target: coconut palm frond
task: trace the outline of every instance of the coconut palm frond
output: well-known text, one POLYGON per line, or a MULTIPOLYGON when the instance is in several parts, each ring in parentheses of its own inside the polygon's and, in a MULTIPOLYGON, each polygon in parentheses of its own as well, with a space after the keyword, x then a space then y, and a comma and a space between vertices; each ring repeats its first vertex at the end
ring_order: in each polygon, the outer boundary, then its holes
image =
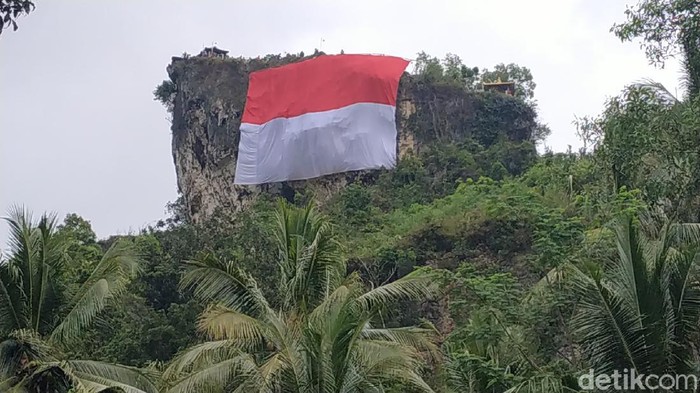
POLYGON ((72 388, 79 393, 91 393, 84 389, 75 389, 64 369, 56 364, 52 363, 30 363, 23 372, 23 377, 19 380, 11 391, 15 391, 24 393, 35 392, 69 392, 72 388))
POLYGON ((0 335, 4 335, 13 330, 28 326, 28 321, 25 315, 25 304, 23 300, 23 296, 22 289, 15 279, 17 273, 12 271, 15 267, 6 263, 0 262, 0 335))
POLYGON ((357 302, 363 309, 370 310, 381 308, 385 308, 401 300, 424 300, 434 295, 438 292, 438 284, 432 275, 421 270, 417 270, 397 280, 373 289, 357 298, 357 302))
POLYGON ((371 340, 384 340, 397 343, 408 346, 415 349, 429 353, 434 358, 438 358, 439 354, 439 350, 434 341, 437 331, 434 327, 402 327, 400 328, 370 328, 362 330, 362 337, 371 340))
POLYGON ((56 269, 62 265, 64 252, 67 242, 56 234, 56 215, 44 213, 36 223, 30 213, 21 207, 12 207, 6 221, 9 226, 9 258, 2 264, 0 276, 3 284, 0 290, 0 312, 11 315, 8 320, 0 322, 0 329, 4 328, 9 330, 31 328, 43 334, 52 322, 52 313, 56 300, 52 280, 56 269))
POLYGON ((567 278, 568 279, 566 266, 557 266, 552 269, 529 289, 522 301, 524 307, 534 303, 542 302, 544 297, 551 293, 553 289, 559 287, 565 283, 567 278))
POLYGON ((433 393, 434 391, 417 372, 404 370, 398 371, 386 374, 392 379, 400 381, 414 388, 417 392, 433 393))
POLYGON ((356 366, 368 375, 374 374, 379 375, 385 370, 392 370, 395 368, 406 368, 410 370, 420 367, 419 352, 414 348, 400 343, 382 340, 370 340, 366 339, 358 342, 355 355, 357 358, 356 366))
POLYGON ((669 225, 668 234, 669 239, 667 241, 671 242, 672 245, 683 246, 691 245, 700 243, 700 224, 694 223, 678 223, 669 225))
POLYGON ((353 289, 347 286, 343 285, 338 287, 330 294, 325 298, 323 302, 310 312, 309 317, 309 323, 314 326, 321 326, 338 319, 338 317, 345 307, 349 306, 354 299, 352 296, 353 292, 353 289))
POLYGON ((312 307, 317 304, 340 284, 345 273, 345 267, 342 255, 339 250, 339 244, 332 233, 329 224, 320 224, 307 243, 297 242, 300 248, 297 260, 294 262, 296 266, 296 273, 283 283, 293 292, 286 297, 287 307, 291 308, 298 305, 304 308, 312 307))
POLYGON ((110 388, 120 388, 126 393, 157 393, 158 389, 153 382, 158 376, 137 368, 94 361, 78 360, 72 360, 69 361, 55 363, 64 370, 69 377, 76 385, 80 386, 89 391, 97 392, 110 388))
POLYGON ((253 277, 237 267, 231 262, 221 261, 210 255, 204 255, 198 259, 186 262, 188 269, 182 278, 180 286, 184 290, 192 290, 195 297, 204 301, 210 301, 221 304, 231 309, 253 316, 257 316, 269 309, 269 305, 253 277))
MULTIPOLYGON (((668 289, 673 309, 673 317, 668 321, 675 323, 674 335, 684 335, 694 330, 700 317, 700 282, 697 281, 700 276, 700 250, 696 247, 692 247, 682 252, 673 253, 668 264, 668 273, 666 276, 669 283, 668 289)), ((673 338, 680 343, 690 338, 688 337, 677 337, 673 338)), ((674 346, 674 348, 683 349, 689 349, 688 347, 680 346, 674 346)))
POLYGON ((669 106, 675 105, 681 101, 673 94, 662 84, 658 82, 651 79, 645 78, 631 85, 633 88, 644 89, 652 92, 659 102, 669 106))
POLYGON ((420 356, 415 349, 398 343, 380 340, 363 340, 359 342, 355 352, 357 371, 367 380, 371 382, 378 383, 390 381, 401 381, 421 390, 421 391, 432 392, 432 390, 416 372, 421 366, 420 356))
POLYGON ((151 381, 157 377, 153 375, 146 375, 139 370, 129 367, 112 365, 90 361, 53 361, 34 361, 27 363, 19 374, 4 381, 0 385, 4 387, 3 392, 14 391, 25 393, 32 392, 67 392, 86 393, 109 392, 134 393, 156 393, 157 389, 151 381))
POLYGON ((103 311, 108 302, 123 294, 132 278, 139 273, 139 257, 133 245, 127 241, 117 241, 105 254, 88 279, 76 294, 69 312, 51 334, 51 339, 57 342, 66 343, 78 337, 84 329, 90 325, 99 313, 103 311))
POLYGON ((260 387, 268 389, 268 391, 275 391, 275 387, 280 385, 279 380, 287 365, 282 355, 277 353, 268 358, 264 363, 259 366, 258 372, 252 376, 260 376, 257 378, 250 378, 250 382, 256 384, 249 387, 260 387))
POLYGON ((224 386, 226 386, 237 377, 245 380, 247 376, 256 374, 256 365, 252 356, 246 354, 242 354, 220 362, 206 365, 203 368, 196 365, 193 372, 178 380, 166 391, 169 393, 214 392, 220 392, 224 386))
POLYGON ((314 307, 340 284, 345 274, 345 263, 341 246, 331 225, 315 208, 310 202, 304 209, 295 208, 284 201, 280 201, 276 214, 277 224, 275 234, 279 249, 282 293, 284 293, 284 305, 288 310, 295 307, 308 308, 314 307))
POLYGON ((261 346, 264 335, 264 324, 256 319, 245 314, 234 311, 222 306, 215 305, 208 308, 201 316, 199 322, 199 329, 215 340, 235 340, 239 342, 240 348, 244 348, 248 350, 253 350, 261 346))
POLYGON ((11 332, 4 341, 0 342, 0 379, 10 378, 15 375, 30 362, 53 360, 52 354, 53 348, 39 337, 34 331, 25 329, 11 332))
POLYGON ((170 363, 163 374, 165 380, 173 380, 179 378, 183 375, 203 367, 217 364, 244 354, 240 349, 238 341, 232 340, 220 340, 216 341, 209 341, 195 345, 178 354, 170 363))
POLYGON ((641 334, 640 317, 637 309, 623 299, 603 281, 597 266, 586 266, 587 270, 571 269, 575 283, 574 287, 578 292, 582 300, 578 305, 579 311, 572 321, 572 326, 575 332, 580 335, 582 341, 585 345, 585 350, 588 356, 603 372, 612 371, 619 364, 629 364, 634 368, 639 361, 638 355, 643 354, 644 342, 641 334))
POLYGON ((604 267, 591 263, 578 267, 570 267, 572 281, 582 300, 578 305, 578 311, 572 322, 581 340, 584 353, 595 368, 601 372, 608 372, 627 367, 646 372, 663 372, 673 369, 682 373, 689 370, 687 361, 691 356, 688 343, 700 316, 700 258, 698 254, 698 226, 694 224, 676 225, 664 220, 656 222, 643 218, 638 223, 628 217, 615 223, 615 231, 618 250, 618 256, 604 267))

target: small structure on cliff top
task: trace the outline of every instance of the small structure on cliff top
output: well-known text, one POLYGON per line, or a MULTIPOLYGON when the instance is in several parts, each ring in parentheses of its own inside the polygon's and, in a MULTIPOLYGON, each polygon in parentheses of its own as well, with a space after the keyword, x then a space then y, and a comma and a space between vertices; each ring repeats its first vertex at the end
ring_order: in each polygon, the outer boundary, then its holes
POLYGON ((509 82, 502 82, 499 77, 496 82, 487 82, 483 83, 483 87, 484 91, 493 91, 502 93, 513 96, 514 94, 515 83, 511 81, 509 82))
POLYGON ((228 55, 227 55, 229 51, 218 48, 215 46, 211 47, 207 47, 202 50, 198 56, 201 57, 219 58, 224 59, 228 57, 228 55))

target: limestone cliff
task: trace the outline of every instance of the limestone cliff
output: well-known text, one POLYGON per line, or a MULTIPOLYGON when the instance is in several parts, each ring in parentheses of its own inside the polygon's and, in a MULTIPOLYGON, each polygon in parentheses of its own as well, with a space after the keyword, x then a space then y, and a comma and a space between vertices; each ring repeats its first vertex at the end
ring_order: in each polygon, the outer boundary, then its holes
MULTIPOLYGON (((255 70, 301 60, 303 56, 289 55, 253 59, 231 58, 220 56, 174 57, 167 69, 170 79, 167 101, 172 113, 172 149, 179 188, 192 221, 200 222, 210 216, 218 209, 228 212, 238 212, 250 205, 260 193, 274 193, 290 199, 302 188, 313 193, 321 202, 353 181, 372 181, 374 170, 331 175, 311 180, 269 184, 258 186, 239 186, 233 184, 238 147, 240 118, 244 107, 249 73, 255 70)), ((521 141, 529 140, 536 126, 534 110, 518 100, 501 94, 468 92, 454 86, 426 83, 406 74, 401 79, 397 115, 399 159, 430 148, 430 144, 470 139, 485 146, 491 144, 504 135, 508 138, 521 141)))

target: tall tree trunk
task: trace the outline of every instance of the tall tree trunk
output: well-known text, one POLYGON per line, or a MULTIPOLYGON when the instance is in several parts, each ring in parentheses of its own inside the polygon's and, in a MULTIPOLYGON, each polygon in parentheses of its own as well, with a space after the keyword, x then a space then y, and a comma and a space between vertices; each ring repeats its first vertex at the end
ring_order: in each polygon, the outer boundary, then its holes
POLYGON ((700 92, 700 16, 699 16, 690 21, 690 26, 682 31, 682 45, 685 58, 684 61, 684 66, 687 77, 687 87, 689 98, 696 97, 700 92))

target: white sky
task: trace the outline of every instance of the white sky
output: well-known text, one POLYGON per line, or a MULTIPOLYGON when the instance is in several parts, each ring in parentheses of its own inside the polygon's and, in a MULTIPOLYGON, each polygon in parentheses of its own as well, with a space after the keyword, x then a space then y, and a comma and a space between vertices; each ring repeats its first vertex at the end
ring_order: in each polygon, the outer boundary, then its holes
MULTIPOLYGON (((546 144, 557 152, 578 144, 571 123, 574 117, 599 113, 606 98, 619 92, 628 83, 651 77, 675 91, 679 75, 675 61, 662 71, 649 66, 637 43, 620 43, 609 30, 612 24, 624 20, 625 1, 614 0, 366 1, 239 1, 123 0, 119 1, 55 0, 37 2, 36 12, 19 20, 19 31, 5 31, 0 37, 0 213, 5 213, 11 204, 23 204, 36 213, 47 210, 64 214, 75 211, 90 221, 100 237, 134 231, 165 216, 165 203, 176 199, 176 184, 166 110, 152 98, 152 89, 167 76, 165 70, 171 56, 186 52, 194 54, 215 42, 234 56, 260 56, 270 53, 311 51, 320 46, 326 53, 381 53, 412 58, 421 50, 440 57, 449 52, 459 55, 468 66, 490 67, 499 62, 514 62, 532 69, 541 119, 554 130, 546 144)), ((6 225, 0 225, 0 243, 5 243, 6 225)))

